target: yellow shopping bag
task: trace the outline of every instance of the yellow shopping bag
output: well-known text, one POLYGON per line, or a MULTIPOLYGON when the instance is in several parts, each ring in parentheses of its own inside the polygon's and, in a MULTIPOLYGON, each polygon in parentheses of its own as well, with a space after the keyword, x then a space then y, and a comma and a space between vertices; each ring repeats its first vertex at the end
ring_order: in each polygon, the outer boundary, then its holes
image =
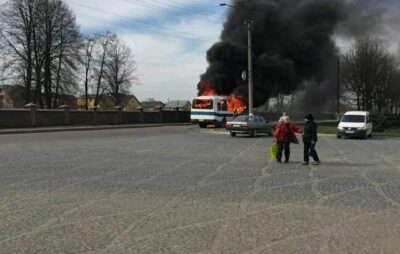
POLYGON ((274 160, 276 159, 276 156, 278 152, 278 145, 275 143, 273 143, 270 149, 270 151, 271 159, 274 160))

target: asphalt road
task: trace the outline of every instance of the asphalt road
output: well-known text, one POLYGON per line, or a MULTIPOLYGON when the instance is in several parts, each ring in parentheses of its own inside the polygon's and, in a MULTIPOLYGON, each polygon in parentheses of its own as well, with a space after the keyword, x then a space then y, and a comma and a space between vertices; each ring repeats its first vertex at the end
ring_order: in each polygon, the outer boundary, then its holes
POLYGON ((290 164, 271 162, 267 155, 272 139, 266 136, 254 138, 242 137, 232 138, 224 132, 187 126, 134 129, 11 135, 0 135, 0 253, 216 253, 400 253, 400 139, 373 138, 368 140, 338 139, 332 136, 321 136, 317 146, 322 163, 318 166, 302 166, 302 147, 293 145, 290 164))

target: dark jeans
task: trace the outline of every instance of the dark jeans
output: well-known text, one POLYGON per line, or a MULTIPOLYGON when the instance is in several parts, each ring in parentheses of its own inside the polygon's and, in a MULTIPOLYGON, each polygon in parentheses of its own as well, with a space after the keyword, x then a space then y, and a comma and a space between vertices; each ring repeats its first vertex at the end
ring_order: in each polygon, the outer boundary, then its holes
POLYGON ((313 157, 314 162, 315 161, 319 161, 319 158, 317 153, 315 149, 316 143, 306 142, 304 142, 304 160, 305 162, 309 162, 309 156, 313 157))
POLYGON ((282 142, 278 141, 278 152, 276 157, 277 161, 281 161, 282 157, 282 153, 284 149, 285 156, 285 160, 288 161, 289 161, 290 151, 290 141, 284 142, 282 142))

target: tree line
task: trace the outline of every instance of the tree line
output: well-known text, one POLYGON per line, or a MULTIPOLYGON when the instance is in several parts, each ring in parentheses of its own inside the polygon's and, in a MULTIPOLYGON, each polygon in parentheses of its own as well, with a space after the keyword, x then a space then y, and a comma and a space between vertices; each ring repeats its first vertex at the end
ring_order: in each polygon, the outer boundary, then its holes
POLYGON ((391 54, 380 40, 372 38, 364 38, 356 41, 348 52, 343 56, 342 81, 345 89, 343 94, 346 99, 359 110, 364 110, 376 113, 383 113, 400 114, 400 65, 395 56, 391 54))
POLYGON ((1 6, 0 19, 0 40, 1 72, 3 79, 10 83, 23 87, 25 103, 36 103, 39 107, 49 109, 58 107, 60 95, 78 94, 83 92, 87 109, 90 94, 94 94, 95 106, 99 103, 103 95, 109 95, 117 107, 121 102, 121 95, 129 92, 129 88, 136 80, 136 68, 131 49, 114 33, 108 32, 86 35, 81 33, 74 14, 70 8, 61 0, 9 0, 1 6))

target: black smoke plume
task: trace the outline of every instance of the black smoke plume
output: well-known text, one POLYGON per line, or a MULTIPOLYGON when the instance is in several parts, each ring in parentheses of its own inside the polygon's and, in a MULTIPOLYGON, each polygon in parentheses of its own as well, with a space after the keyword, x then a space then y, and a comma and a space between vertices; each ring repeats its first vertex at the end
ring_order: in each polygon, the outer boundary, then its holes
POLYGON ((383 32, 389 22, 395 23, 400 20, 392 18, 399 16, 393 11, 387 11, 388 4, 396 4, 396 0, 379 1, 375 0, 233 0, 221 36, 221 41, 214 44, 207 52, 207 58, 209 65, 205 73, 200 76, 200 81, 198 85, 199 95, 203 90, 204 84, 213 87, 218 94, 228 94, 235 93, 247 96, 247 82, 241 79, 241 72, 247 69, 247 31, 244 22, 249 19, 253 21, 252 40, 253 52, 254 106, 259 106, 263 104, 270 98, 282 94, 287 95, 302 91, 297 98, 299 107, 310 108, 324 104, 336 92, 336 64, 339 51, 335 42, 335 37, 350 39, 383 32))

